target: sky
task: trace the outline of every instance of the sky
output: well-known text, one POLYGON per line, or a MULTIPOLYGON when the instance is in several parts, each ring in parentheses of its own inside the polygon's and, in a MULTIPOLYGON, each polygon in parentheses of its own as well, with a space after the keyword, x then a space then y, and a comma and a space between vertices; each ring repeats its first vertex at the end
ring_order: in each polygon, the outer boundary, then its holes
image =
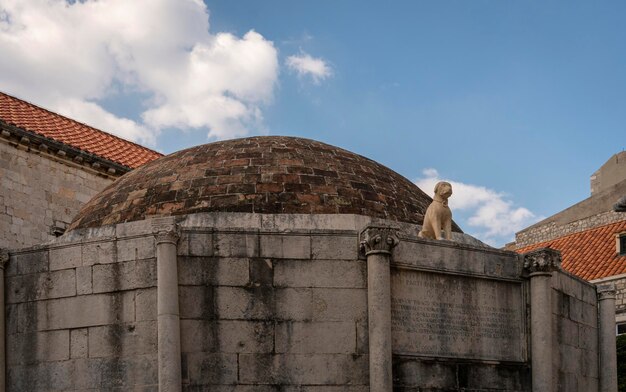
POLYGON ((431 195, 437 180, 451 181, 454 193, 449 201, 455 218, 464 231, 496 247, 514 239, 514 233, 589 196, 589 176, 614 154, 626 148, 626 1, 413 1, 375 2, 371 1, 145 0, 0 0, 0 90, 165 153, 212 141, 258 135, 285 135, 311 138, 367 156, 400 173, 431 195))

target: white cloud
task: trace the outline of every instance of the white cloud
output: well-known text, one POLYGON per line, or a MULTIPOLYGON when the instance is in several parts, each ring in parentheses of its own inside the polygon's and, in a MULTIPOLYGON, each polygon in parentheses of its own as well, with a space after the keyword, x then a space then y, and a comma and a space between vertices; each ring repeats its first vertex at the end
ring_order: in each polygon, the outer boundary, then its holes
POLYGON ((289 69, 296 72, 300 77, 310 76, 315 84, 319 84, 323 80, 329 78, 332 74, 332 69, 322 58, 315 58, 306 53, 303 52, 299 55, 295 55, 289 56, 286 60, 286 64, 289 69))
POLYGON ((435 184, 440 181, 449 181, 453 188, 453 194, 449 201, 449 205, 452 210, 468 212, 470 216, 466 223, 477 231, 476 236, 486 242, 499 246, 513 239, 516 232, 536 222, 543 218, 536 215, 526 208, 517 206, 512 201, 507 199, 506 195, 483 186, 469 184, 440 178, 437 169, 429 168, 422 171, 423 177, 415 182, 423 191, 429 193, 432 197, 435 184))
POLYGON ((278 75, 277 52, 272 43, 253 30, 241 37, 226 33, 210 34, 208 10, 201 0, 90 0, 71 2, 64 0, 0 0, 0 89, 67 115, 72 116, 133 140, 153 144, 160 130, 167 127, 187 129, 207 129, 211 137, 222 138, 244 135, 261 127, 262 107, 271 102, 278 75), (114 93, 122 95, 130 91, 149 97, 143 104, 142 122, 119 117, 105 110, 98 102, 114 93))

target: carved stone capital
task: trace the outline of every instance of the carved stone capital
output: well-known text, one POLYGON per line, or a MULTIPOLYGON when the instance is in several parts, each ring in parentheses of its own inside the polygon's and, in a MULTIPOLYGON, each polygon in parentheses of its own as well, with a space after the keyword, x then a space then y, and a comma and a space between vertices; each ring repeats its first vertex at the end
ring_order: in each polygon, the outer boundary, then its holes
POLYGON ((5 265, 8 263, 9 259, 9 254, 8 249, 0 249, 0 269, 4 270, 5 269, 5 265))
POLYGON ((557 250, 549 248, 542 248, 523 254, 524 262, 524 269, 531 273, 549 273, 561 269, 561 253, 557 250))
POLYGON ((615 299, 616 295, 616 288, 614 284, 612 283, 607 283, 605 284, 601 284, 597 286, 597 294, 598 300, 613 299, 615 299))
POLYGON ((366 256, 377 253, 390 254, 393 247, 395 247, 399 242, 398 229, 393 227, 377 226, 368 226, 361 232, 360 239, 360 251, 366 256))
POLYGON ((152 224, 152 231, 155 236, 156 242, 157 245, 161 243, 171 243, 176 245, 180 236, 180 229, 173 218, 169 217, 165 218, 157 218, 153 219, 152 224))

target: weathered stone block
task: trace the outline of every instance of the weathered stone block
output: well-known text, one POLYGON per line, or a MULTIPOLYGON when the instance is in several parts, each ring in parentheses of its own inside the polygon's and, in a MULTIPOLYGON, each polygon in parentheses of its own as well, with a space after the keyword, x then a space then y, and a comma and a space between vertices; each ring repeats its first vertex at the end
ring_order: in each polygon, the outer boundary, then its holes
POLYGON ((357 260, 358 256, 359 244, 357 234, 348 236, 344 235, 318 235, 312 234, 311 239, 311 259, 317 259, 340 260, 357 260))
POLYGON ((599 329, 582 324, 578 328, 579 335, 578 340, 579 344, 578 346, 583 349, 598 353, 598 330, 599 329))
POLYGON ((8 336, 7 341, 7 365, 31 364, 41 362, 56 361, 60 361, 69 359, 70 348, 69 335, 69 331, 66 330, 62 331, 37 332, 29 333, 24 333, 8 336))
POLYGON ((17 391, 69 391, 75 389, 73 378, 76 377, 76 365, 74 361, 63 361, 59 362, 46 362, 30 365, 10 366, 7 370, 7 383, 13 389, 17 391))
POLYGON ((40 323, 45 323, 46 329, 57 329, 76 328, 134 321, 135 313, 134 293, 130 292, 122 293, 106 294, 72 297, 68 298, 51 300, 46 303, 46 316, 45 321, 39 319, 40 323))
MULTIPOLYGON (((157 320, 157 292, 156 288, 151 288, 149 289, 145 289, 137 290, 135 295, 136 313, 136 320, 138 321, 157 320)), ((179 290, 183 288, 180 286, 179 290)), ((182 297, 180 301, 182 303, 182 297)))
POLYGON ((369 335, 368 324, 367 320, 362 320, 355 323, 356 325, 357 343, 356 341, 357 351, 358 354, 367 354, 369 351, 369 335))
POLYGON ((354 322, 344 321, 342 322, 280 322, 276 324, 276 331, 275 344, 277 353, 298 353, 305 354, 309 353, 314 354, 318 353, 322 354, 327 353, 331 354, 336 353, 341 354, 356 353, 356 327, 354 322))
POLYGON ((368 357, 364 355, 320 354, 239 354, 240 370, 239 374, 241 383, 259 383, 263 384, 272 383, 325 385, 368 384, 368 357))
POLYGON ((124 358, 109 357, 82 359, 71 361, 75 364, 74 371, 70 378, 72 384, 76 390, 82 390, 127 391, 131 390, 136 391, 143 391, 142 387, 158 384, 158 371, 156 354, 150 354, 148 355, 136 356, 124 358))
POLYGON ((56 248, 51 248, 49 253, 50 263, 49 261, 50 270, 59 270, 63 269, 74 268, 82 265, 81 245, 73 245, 71 246, 67 246, 56 248))
POLYGON ((287 288, 283 289, 276 289, 276 317, 280 320, 309 321, 338 321, 365 320, 367 313, 367 295, 366 290, 362 289, 295 288, 287 288))
POLYGON ((156 250, 155 241, 153 236, 148 236, 144 237, 140 237, 129 239, 123 239, 117 240, 117 261, 120 262, 153 258, 155 257, 156 250))
POLYGON ((126 357, 145 354, 156 353, 157 349, 157 326, 155 321, 142 322, 126 324, 117 324, 105 326, 93 327, 89 328, 89 357, 104 357, 109 356, 122 357, 126 357))
POLYGON ((213 256, 214 249, 213 238, 213 233, 191 232, 187 233, 189 243, 188 248, 188 255, 193 256, 213 256))
POLYGON ((260 256, 270 258, 301 259, 311 259, 311 238, 309 234, 303 235, 271 234, 260 234, 260 256))
POLYGON ((46 301, 38 301, 34 302, 29 302, 17 304, 18 314, 17 324, 18 332, 29 332, 48 329, 46 323, 47 318, 46 301))
POLYGON ((249 263, 247 258, 187 257, 178 257, 178 272, 180 285, 215 285, 244 286, 248 284, 249 280, 249 263))
POLYGON ((414 360, 404 360, 402 361, 396 360, 393 369, 394 375, 399 386, 412 387, 416 387, 427 390, 431 389, 434 390, 452 390, 457 389, 457 380, 456 367, 452 364, 414 360))
MULTIPOLYGON (((478 274, 484 274, 486 269, 485 266, 485 260, 489 260, 494 256, 487 252, 466 249, 454 243, 445 241, 407 240, 399 243, 393 250, 393 259, 394 263, 399 263, 406 264, 417 267, 423 267, 435 269, 478 274)), ((508 270, 504 268, 504 262, 501 272, 503 277, 508 270)), ((514 263, 513 258, 510 262, 514 263)))
POLYGON ((27 274, 45 272, 49 270, 49 254, 48 250, 39 250, 34 252, 18 253, 11 256, 5 272, 5 276, 13 276, 19 274, 27 274))
POLYGON ((5 305, 5 322, 6 334, 15 334, 19 332, 18 327, 18 306, 20 305, 14 304, 5 305))
POLYGON ((84 358, 88 357, 89 350, 88 341, 88 328, 83 328, 81 329, 74 329, 70 331, 70 357, 74 359, 77 358, 84 358))
POLYGON ((596 305, 586 304, 588 303, 581 303, 581 317, 580 322, 588 326, 597 327, 598 310, 596 305))
POLYGON ((576 374, 580 372, 582 368, 582 350, 576 347, 565 345, 561 345, 558 349, 559 365, 560 363, 559 370, 568 373, 576 374))
POLYGON ((259 257, 259 237, 258 233, 252 233, 248 232, 244 233, 228 232, 216 232, 214 236, 215 240, 214 247, 214 255, 222 257, 259 257))
POLYGON ((209 320, 216 319, 215 306, 213 295, 213 286, 179 286, 180 317, 184 319, 200 319, 209 320))
POLYGON ((190 385, 223 384, 233 384, 237 383, 238 377, 238 354, 212 353, 183 353, 183 378, 187 380, 190 385))
POLYGON ((599 366, 598 355, 597 351, 585 350, 584 349, 580 351, 581 355, 581 364, 582 368, 578 370, 586 377, 598 377, 599 373, 598 364, 599 366))
POLYGON ((268 353, 273 351, 274 339, 274 327, 273 322, 228 320, 217 321, 197 320, 181 320, 181 352, 205 352, 240 353, 268 353))
POLYGON ((574 347, 578 347, 579 343, 579 324, 569 319, 564 317, 558 316, 556 319, 556 331, 557 343, 569 345, 574 347))
POLYGON ((156 268, 156 259, 141 260, 115 263, 114 264, 96 265, 93 266, 93 292, 98 293, 136 289, 156 286, 157 275, 156 268))
POLYGON ((83 244, 82 249, 82 261, 83 265, 87 266, 95 264, 107 264, 117 262, 116 251, 116 245, 114 239, 102 242, 92 242, 83 244))
POLYGON ((469 390, 508 391, 530 391, 531 385, 530 368, 524 365, 516 366, 507 366, 505 365, 497 366, 486 364, 475 364, 477 365, 459 366, 458 370, 461 387, 465 387, 469 390), (461 379, 467 377, 467 383, 461 383, 461 379))
POLYGON ((338 288, 363 288, 367 286, 366 265, 365 261, 355 260, 350 261, 344 260, 278 260, 274 262, 274 285, 277 287, 315 287, 338 288))
POLYGON ((83 267, 76 267, 76 287, 77 295, 84 295, 93 293, 92 280, 92 266, 87 266, 83 267))
POLYGON ((13 303, 72 296, 76 295, 76 282, 75 271, 73 270, 63 270, 36 274, 20 275, 12 277, 6 279, 7 289, 7 303, 13 303))
POLYGON ((248 287, 244 288, 238 287, 225 287, 222 286, 214 288, 213 292, 216 312, 217 316, 222 319, 268 319, 272 317, 274 312, 274 293, 272 287, 248 287))
POLYGON ((583 285, 582 288, 582 301, 595 306, 597 301, 597 295, 596 291, 595 286, 591 285, 583 285))

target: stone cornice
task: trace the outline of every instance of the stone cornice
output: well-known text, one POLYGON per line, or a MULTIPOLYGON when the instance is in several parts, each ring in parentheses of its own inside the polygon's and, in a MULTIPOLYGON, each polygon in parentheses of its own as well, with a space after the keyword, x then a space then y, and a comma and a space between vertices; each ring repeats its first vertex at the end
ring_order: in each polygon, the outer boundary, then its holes
POLYGON ((616 295, 616 288, 614 284, 612 283, 607 283, 609 284, 605 284, 597 285, 597 292, 598 300, 613 299, 615 299, 616 295))
POLYGON ((523 256, 525 270, 530 273, 549 273, 561 269, 561 254, 559 251, 549 248, 542 248, 526 253, 523 256))
POLYGON ((367 256, 371 254, 391 254, 391 250, 400 242, 398 235, 399 229, 394 227, 384 226, 368 226, 361 232, 360 239, 360 247, 361 253, 367 256))
POLYGON ((80 167, 86 167, 101 174, 116 178, 133 169, 102 157, 98 155, 86 152, 66 144, 20 128, 0 120, 0 138, 6 139, 8 143, 22 149, 50 156, 60 161, 68 162, 80 167))

